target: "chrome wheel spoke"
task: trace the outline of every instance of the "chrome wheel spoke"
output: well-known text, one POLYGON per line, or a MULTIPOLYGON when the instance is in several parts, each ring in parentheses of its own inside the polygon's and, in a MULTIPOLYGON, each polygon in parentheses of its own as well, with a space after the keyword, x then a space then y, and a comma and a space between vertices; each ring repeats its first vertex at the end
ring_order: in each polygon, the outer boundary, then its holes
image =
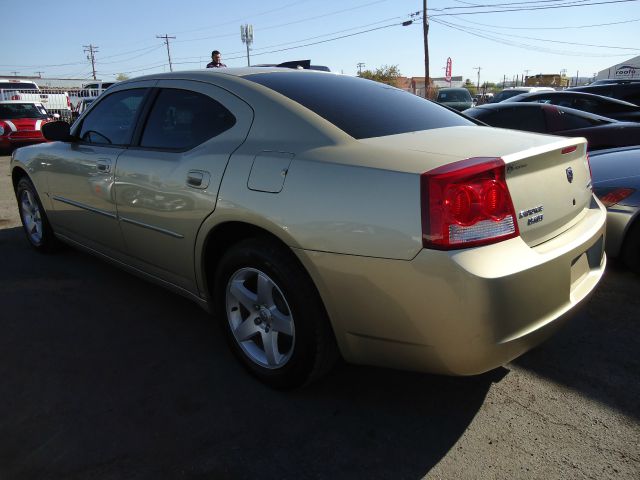
POLYGON ((274 305, 273 294, 273 289, 274 285, 272 281, 264 274, 260 273, 257 279, 257 295, 258 303, 266 306, 270 308, 270 307, 274 305))
POLYGON ((270 309, 271 315, 271 325, 273 330, 277 332, 285 334, 291 336, 293 335, 293 329, 292 320, 290 315, 286 315, 275 308, 270 309))
POLYGON ((256 324, 254 320, 255 316, 251 315, 238 326, 234 331, 234 336, 241 342, 248 340, 257 334, 260 330, 256 324))
POLYGON ((258 302, 258 296, 245 287, 244 283, 244 279, 237 279, 232 282, 230 289, 230 292, 233 297, 248 310, 252 312, 255 311, 255 307, 258 302))
POLYGON ((280 363, 283 356, 278 350, 278 333, 272 330, 268 332, 262 332, 262 340, 264 348, 264 351, 268 365, 271 366, 278 366, 280 363))

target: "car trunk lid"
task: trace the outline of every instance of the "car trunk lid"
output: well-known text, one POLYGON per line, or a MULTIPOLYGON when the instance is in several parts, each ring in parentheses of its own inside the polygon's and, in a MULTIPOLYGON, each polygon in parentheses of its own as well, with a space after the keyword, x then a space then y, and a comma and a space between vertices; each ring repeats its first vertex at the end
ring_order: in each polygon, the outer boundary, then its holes
POLYGON ((584 216, 592 201, 591 177, 586 152, 587 142, 582 138, 567 138, 494 128, 478 127, 451 127, 391 136, 366 139, 359 142, 382 148, 405 149, 421 153, 420 171, 414 161, 405 162, 404 169, 424 172, 445 164, 474 157, 501 158, 505 163, 505 177, 513 203, 520 236, 529 246, 534 246, 558 235, 577 223, 584 216))

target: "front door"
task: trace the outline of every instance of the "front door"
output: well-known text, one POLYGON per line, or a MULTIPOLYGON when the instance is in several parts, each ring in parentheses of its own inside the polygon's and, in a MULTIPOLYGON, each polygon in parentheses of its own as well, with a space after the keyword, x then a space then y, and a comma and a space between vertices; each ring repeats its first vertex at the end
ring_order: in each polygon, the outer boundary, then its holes
POLYGON ((114 174, 117 160, 130 142, 136 121, 148 89, 143 87, 115 92, 100 100, 84 119, 76 132, 79 142, 55 144, 49 153, 57 159, 51 163, 49 179, 49 193, 53 208, 51 220, 58 232, 89 247, 108 252, 123 250, 123 241, 118 222, 114 188, 114 174))

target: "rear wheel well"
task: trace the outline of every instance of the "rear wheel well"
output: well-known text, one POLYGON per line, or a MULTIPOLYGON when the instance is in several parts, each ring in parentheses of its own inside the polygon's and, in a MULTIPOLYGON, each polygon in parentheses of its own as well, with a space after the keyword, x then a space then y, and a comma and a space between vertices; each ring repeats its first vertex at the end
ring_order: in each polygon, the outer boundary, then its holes
MULTIPOLYGON (((219 263, 224 254, 234 245, 244 240, 252 238, 262 238, 279 244, 287 250, 291 250, 288 245, 279 238, 268 231, 254 225, 241 222, 229 222, 220 225, 210 232, 205 243, 202 259, 204 267, 205 280, 208 293, 212 299, 215 286, 215 274, 219 263)), ((305 268, 293 253, 291 252, 291 256, 301 267, 306 272, 305 268)))

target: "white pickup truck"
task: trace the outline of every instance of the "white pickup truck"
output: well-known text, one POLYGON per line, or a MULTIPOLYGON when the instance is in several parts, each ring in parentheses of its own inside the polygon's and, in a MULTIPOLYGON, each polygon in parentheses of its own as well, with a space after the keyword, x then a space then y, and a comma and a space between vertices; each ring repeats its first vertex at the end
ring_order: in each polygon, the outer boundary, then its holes
POLYGON ((71 104, 68 92, 66 92, 55 89, 40 89, 37 84, 31 81, 12 79, 4 79, 0 78, 0 101, 21 101, 42 103, 49 113, 55 114, 59 114, 62 119, 71 119, 71 104))

